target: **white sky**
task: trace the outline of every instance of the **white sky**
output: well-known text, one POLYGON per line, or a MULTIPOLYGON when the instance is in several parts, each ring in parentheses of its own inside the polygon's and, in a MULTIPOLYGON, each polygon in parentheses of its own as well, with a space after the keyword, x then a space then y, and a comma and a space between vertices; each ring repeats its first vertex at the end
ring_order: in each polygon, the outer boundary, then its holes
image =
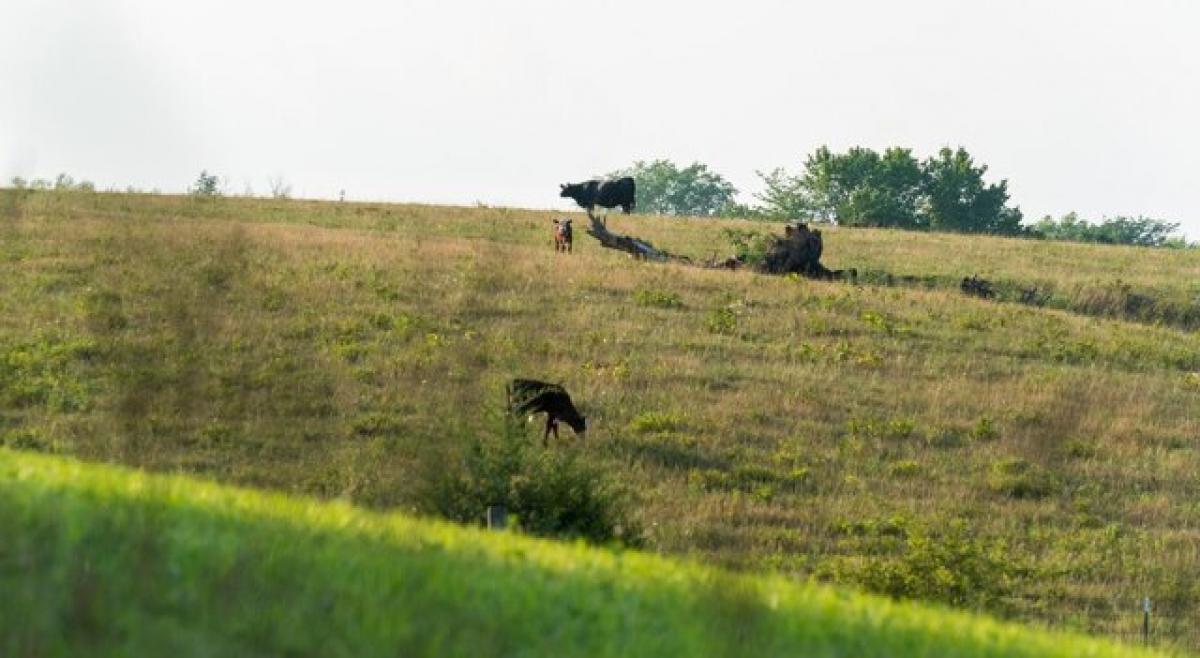
POLYGON ((657 157, 705 162, 739 186, 746 201, 759 186, 754 171, 784 166, 795 171, 814 148, 909 146, 924 157, 943 145, 964 146, 989 168, 990 179, 1008 178, 1013 199, 1030 218, 1076 210, 1086 217, 1135 213, 1182 222, 1193 239, 1200 235, 1200 4, 1188 0, 817 2, 670 2, 332 1, 0 0, 0 176, 50 177, 61 171, 108 186, 182 191, 205 168, 229 178, 229 192, 268 191, 268 176, 283 176, 300 196, 364 199, 566 207, 557 185, 657 157))

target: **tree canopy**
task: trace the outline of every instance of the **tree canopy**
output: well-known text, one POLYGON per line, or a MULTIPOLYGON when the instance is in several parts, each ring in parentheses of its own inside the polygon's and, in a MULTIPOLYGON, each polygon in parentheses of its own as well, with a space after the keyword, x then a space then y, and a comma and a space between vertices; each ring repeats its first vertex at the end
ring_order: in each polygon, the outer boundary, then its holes
POLYGON ((737 189, 721 175, 709 169, 707 165, 697 162, 682 168, 666 158, 649 162, 637 161, 629 168, 610 173, 609 177, 632 176, 636 181, 636 207, 641 212, 672 215, 697 216, 713 216, 721 214, 733 206, 737 189))
POLYGON ((987 166, 976 166, 965 149, 942 149, 937 156, 919 162, 908 148, 889 148, 881 154, 869 148, 855 147, 837 154, 822 146, 807 157, 802 175, 793 176, 781 169, 759 174, 765 189, 757 196, 767 215, 779 217, 810 217, 843 225, 891 227, 1013 234, 1021 232, 1019 209, 1008 206, 1007 181, 989 185, 983 181, 987 166))
POLYGON ((1118 216, 1093 223, 1079 217, 1076 212, 1070 212, 1057 221, 1047 215, 1032 226, 1033 233, 1047 239, 1112 244, 1120 244, 1155 247, 1171 246, 1176 247, 1190 246, 1180 237, 1172 237, 1181 224, 1144 217, 1132 217, 1118 216))
POLYGON ((695 216, 726 216, 790 220, 805 219, 854 226, 1031 236, 1049 239, 1148 246, 1191 247, 1177 232, 1180 224, 1148 218, 1119 216, 1092 223, 1071 213, 1056 221, 1048 216, 1031 226, 1023 225, 1021 209, 1011 204, 1006 180, 987 182, 988 165, 979 163, 963 148, 941 148, 935 155, 919 160, 909 148, 892 147, 880 152, 864 147, 853 147, 840 154, 823 145, 808 155, 800 172, 794 174, 782 168, 756 172, 764 187, 754 195, 755 203, 747 204, 736 202, 737 189, 728 180, 699 161, 681 168, 669 159, 635 162, 631 167, 610 173, 608 177, 633 176, 637 184, 637 210, 648 213, 695 216))

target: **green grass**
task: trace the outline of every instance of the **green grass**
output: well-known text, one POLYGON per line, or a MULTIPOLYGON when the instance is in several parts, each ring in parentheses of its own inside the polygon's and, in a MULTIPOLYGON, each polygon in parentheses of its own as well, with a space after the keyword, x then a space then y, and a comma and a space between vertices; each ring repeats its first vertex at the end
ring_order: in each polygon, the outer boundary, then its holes
MULTIPOLYGON (((565 434, 550 450, 568 451, 637 494, 633 509, 647 550, 715 565, 941 602, 1013 619, 1117 637, 1137 637, 1142 596, 1155 601, 1154 643, 1200 649, 1200 562, 1195 561, 1200 467, 1200 335, 1164 318, 1122 316, 1103 303, 1087 308, 1087 290, 1127 284, 1175 309, 1187 309, 1200 296, 1200 253, 876 230, 824 229, 827 264, 915 277, 912 286, 848 285, 632 261, 581 234, 570 257, 551 251, 550 213, 509 209, 128 195, 0 192, 0 445, 349 502, 365 507, 431 514, 421 497, 430 473, 445 470, 501 409, 505 380, 519 375, 564 383, 590 421, 586 441, 565 434), (957 279, 976 272, 989 279, 1049 285, 1056 299, 1042 308, 968 298, 957 292, 957 279)), ((608 227, 697 258, 727 252, 725 230, 780 230, 760 223, 612 215, 608 227)))
POLYGON ((747 577, 633 552, 615 552, 361 511, 350 506, 225 487, 178 476, 164 476, 0 449, 0 525, 6 532, 0 547, 0 652, 7 656, 311 656, 855 656, 1088 657, 1154 655, 1084 637, 1039 631, 956 612, 788 582, 781 578, 747 577))

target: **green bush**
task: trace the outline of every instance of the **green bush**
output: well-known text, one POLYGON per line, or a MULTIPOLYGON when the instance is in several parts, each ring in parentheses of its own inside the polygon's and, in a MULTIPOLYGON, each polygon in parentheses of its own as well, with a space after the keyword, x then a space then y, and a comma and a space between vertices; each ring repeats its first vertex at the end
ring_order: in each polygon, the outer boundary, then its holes
POLYGON ((756 266, 763 261, 773 239, 771 235, 752 231, 729 228, 725 228, 721 232, 731 244, 734 250, 734 256, 747 265, 756 266))
POLYGON ((872 525, 866 541, 879 544, 878 550, 865 550, 863 559, 834 559, 819 570, 837 582, 856 584, 870 591, 898 598, 941 602, 952 606, 977 609, 1002 610, 1006 599, 1012 592, 1012 581, 1025 570, 1004 544, 1000 542, 989 544, 975 538, 963 522, 950 523, 946 532, 936 535, 912 529, 899 534, 885 531, 892 526, 883 523, 876 531, 872 525))
POLYGON ((630 423, 630 429, 637 433, 673 432, 683 426, 683 417, 677 413, 669 412, 646 411, 636 416, 630 423))
POLYGON ((969 432, 969 436, 976 441, 988 441, 993 440, 999 437, 999 431, 990 417, 986 416, 981 416, 969 432))
POLYGON ((635 292, 634 298, 636 303, 640 306, 673 309, 683 308, 684 305, 679 295, 676 293, 666 291, 643 289, 635 292))
POLYGON ((710 332, 725 335, 731 334, 737 329, 737 315, 735 311, 727 306, 712 310, 707 319, 707 327, 710 332))
POLYGON ((1054 477, 1043 468, 1024 459, 1010 458, 994 463, 988 477, 988 486, 992 491, 1017 499, 1040 499, 1051 495, 1058 488, 1058 483, 1054 477))
POLYGON ((457 467, 430 469, 432 480, 425 494, 426 507, 450 519, 465 523, 481 523, 489 506, 503 506, 510 516, 510 523, 526 533, 540 536, 587 540, 596 543, 614 542, 630 545, 640 544, 640 532, 629 514, 628 496, 598 468, 578 459, 574 453, 539 449, 518 423, 508 420, 496 435, 472 436, 457 467))
POLYGON ((210 174, 205 170, 203 170, 191 188, 191 194, 197 197, 210 198, 220 196, 219 183, 218 177, 214 174, 210 174))

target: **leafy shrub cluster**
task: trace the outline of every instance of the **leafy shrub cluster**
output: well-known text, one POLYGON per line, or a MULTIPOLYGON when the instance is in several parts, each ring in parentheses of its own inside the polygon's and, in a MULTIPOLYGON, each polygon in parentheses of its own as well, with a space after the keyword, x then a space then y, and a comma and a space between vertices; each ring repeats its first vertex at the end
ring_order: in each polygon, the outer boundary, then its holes
POLYGON ((1173 236, 1180 227, 1179 223, 1143 217, 1131 217, 1119 216, 1092 222, 1080 218, 1074 211, 1056 221, 1049 214, 1030 227, 1037 237, 1054 240, 1109 244, 1119 244, 1154 247, 1186 248, 1190 246, 1184 238, 1173 236))
POLYGON ((574 452, 538 449, 518 422, 507 418, 497 435, 471 436, 459 463, 450 468, 435 468, 425 497, 427 507, 444 517, 464 523, 481 523, 489 506, 503 505, 509 515, 510 524, 525 532, 540 536, 587 540, 596 543, 640 544, 640 532, 629 513, 629 501, 626 492, 620 489, 597 467, 579 459, 574 452))
POLYGON ((97 348, 92 342, 85 340, 65 340, 55 335, 39 335, 21 343, 0 345, 0 406, 14 408, 45 407, 55 411, 69 413, 86 408, 90 403, 90 393, 78 376, 79 366, 96 356, 97 348))
POLYGON ((771 244, 773 236, 755 231, 726 228, 721 232, 734 248, 734 256, 743 263, 749 266, 756 266, 763 261, 771 244))
POLYGON ((11 179, 10 184, 13 189, 37 191, 58 191, 95 192, 95 185, 91 181, 85 180, 76 181, 73 177, 64 172, 57 175, 53 181, 41 178, 35 178, 30 181, 18 176, 11 179))
POLYGON ((865 558, 835 558, 823 564, 818 572, 836 582, 855 584, 873 592, 899 598, 941 602, 952 606, 979 609, 1002 610, 1013 591, 1013 582, 1026 570, 1003 542, 987 543, 974 537, 964 522, 951 522, 943 533, 932 534, 923 530, 910 528, 906 518, 893 518, 876 523, 856 524, 845 529, 846 534, 856 535, 854 542, 864 546, 860 552, 865 558))
POLYGON ((1024 459, 1011 458, 999 461, 993 464, 987 480, 988 486, 993 492, 1017 499, 1041 499, 1053 494, 1057 489, 1059 484, 1055 477, 1045 469, 1024 459))
POLYGON ((644 433, 672 432, 682 427, 684 423, 684 419, 680 414, 673 412, 646 411, 636 416, 630 423, 630 429, 637 433, 644 433))
POLYGON ((738 317, 736 311, 729 306, 722 306, 711 311, 706 318, 706 323, 708 330, 712 333, 726 335, 731 335, 737 330, 738 317))
POLYGON ((683 308, 683 301, 677 293, 667 291, 648 289, 642 289, 635 292, 634 299, 636 304, 640 306, 673 309, 683 308))

